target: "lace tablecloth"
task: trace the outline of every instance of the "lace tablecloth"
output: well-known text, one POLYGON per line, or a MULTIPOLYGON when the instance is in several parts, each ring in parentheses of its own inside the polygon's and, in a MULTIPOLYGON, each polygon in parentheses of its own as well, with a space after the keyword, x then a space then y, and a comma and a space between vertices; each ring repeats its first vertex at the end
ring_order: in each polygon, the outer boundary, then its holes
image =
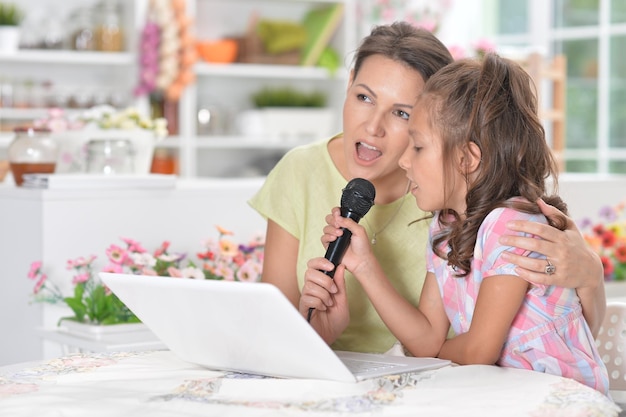
POLYGON ((77 354, 40 362, 16 365, 0 368, 0 416, 13 417, 78 416, 83 417, 116 416, 150 417, 173 416, 371 416, 526 416, 538 417, 549 416, 618 416, 619 409, 611 400, 594 390, 572 380, 537 372, 480 365, 447 367, 436 370, 373 379, 353 384, 314 380, 268 378, 236 373, 212 371, 181 361, 171 352, 165 350, 145 352, 117 352, 77 354))

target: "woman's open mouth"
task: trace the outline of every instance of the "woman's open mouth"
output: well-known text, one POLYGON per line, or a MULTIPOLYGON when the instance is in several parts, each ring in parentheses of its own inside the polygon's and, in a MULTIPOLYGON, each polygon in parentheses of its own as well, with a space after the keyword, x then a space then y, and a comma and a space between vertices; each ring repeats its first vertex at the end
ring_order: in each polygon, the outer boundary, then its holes
POLYGON ((357 157, 362 160, 366 161, 370 161, 374 160, 379 157, 382 156, 382 152, 377 149, 376 147, 366 144, 362 142, 358 142, 356 145, 357 157))

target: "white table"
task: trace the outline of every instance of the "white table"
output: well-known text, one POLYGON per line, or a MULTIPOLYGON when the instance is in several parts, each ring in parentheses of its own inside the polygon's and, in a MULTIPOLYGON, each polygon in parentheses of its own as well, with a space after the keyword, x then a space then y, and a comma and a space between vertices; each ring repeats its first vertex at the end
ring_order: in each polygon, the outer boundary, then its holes
POLYGON ((145 417, 186 416, 304 416, 308 417, 327 416, 478 416, 482 417, 551 416, 592 416, 617 417, 619 409, 612 401, 598 392, 573 380, 532 371, 482 365, 450 366, 432 371, 371 379, 357 383, 341 383, 317 380, 261 378, 248 375, 214 371, 181 361, 168 350, 144 352, 113 352, 72 355, 50 360, 0 368, 0 415, 13 417, 80 416, 100 417, 121 416, 145 417))

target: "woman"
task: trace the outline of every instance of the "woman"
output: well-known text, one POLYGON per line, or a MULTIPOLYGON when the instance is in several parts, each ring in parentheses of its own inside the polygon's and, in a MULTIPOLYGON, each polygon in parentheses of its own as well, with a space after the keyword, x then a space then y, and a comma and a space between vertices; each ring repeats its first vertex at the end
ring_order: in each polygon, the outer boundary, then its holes
MULTIPOLYGON (((412 222, 427 215, 412 203, 405 174, 397 163, 408 144, 408 118, 416 99, 426 80, 437 71, 452 61, 449 51, 433 34, 403 22, 390 25, 376 27, 363 41, 356 53, 347 89, 343 112, 343 133, 332 138, 293 149, 271 171, 263 187, 250 201, 251 206, 268 220, 262 281, 276 285, 305 316, 309 310, 300 296, 308 260, 324 253, 320 237, 326 224, 325 217, 339 202, 342 189, 350 179, 357 177, 368 179, 376 188, 375 204, 361 221, 372 241, 374 253, 397 290, 415 306, 418 302, 425 274, 424 254, 426 250, 428 227, 427 222, 412 222)), ((601 264, 598 257, 587 247, 574 224, 570 222, 567 232, 555 231, 538 223, 518 222, 511 229, 536 234, 544 241, 512 235, 503 243, 542 253, 548 257, 557 268, 553 275, 543 277, 546 263, 513 256, 509 260, 521 267, 520 277, 532 276, 534 281, 576 288, 582 302, 585 316, 594 330, 599 326, 604 313, 605 301, 601 264)), ((347 273, 346 284, 349 301, 349 315, 334 315, 315 310, 312 324, 318 332, 334 349, 385 353, 397 341, 379 317, 360 285, 347 273)), ((554 215, 559 210, 543 205, 542 209, 547 216, 554 215)))

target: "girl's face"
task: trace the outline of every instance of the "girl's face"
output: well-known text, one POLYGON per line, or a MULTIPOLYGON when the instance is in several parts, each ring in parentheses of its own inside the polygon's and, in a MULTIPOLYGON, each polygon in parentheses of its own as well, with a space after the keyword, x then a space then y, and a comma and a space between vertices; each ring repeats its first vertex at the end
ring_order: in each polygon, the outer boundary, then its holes
POLYGON ((424 81, 418 72, 400 63, 380 55, 372 55, 364 61, 357 75, 350 80, 343 110, 343 124, 344 150, 348 172, 353 177, 361 177, 380 184, 385 181, 396 182, 405 176, 398 166, 398 160, 408 144, 408 118, 412 111, 416 98, 423 89, 424 81))
POLYGON ((443 167, 443 139, 439 133, 430 127, 428 110, 412 113, 409 123, 409 144, 399 161, 400 167, 406 171, 406 175, 411 182, 410 192, 414 195, 418 206, 425 211, 435 211, 447 208, 453 209, 460 214, 466 212, 465 197, 465 180, 460 170, 453 168, 448 171, 453 178, 446 178, 443 167))

